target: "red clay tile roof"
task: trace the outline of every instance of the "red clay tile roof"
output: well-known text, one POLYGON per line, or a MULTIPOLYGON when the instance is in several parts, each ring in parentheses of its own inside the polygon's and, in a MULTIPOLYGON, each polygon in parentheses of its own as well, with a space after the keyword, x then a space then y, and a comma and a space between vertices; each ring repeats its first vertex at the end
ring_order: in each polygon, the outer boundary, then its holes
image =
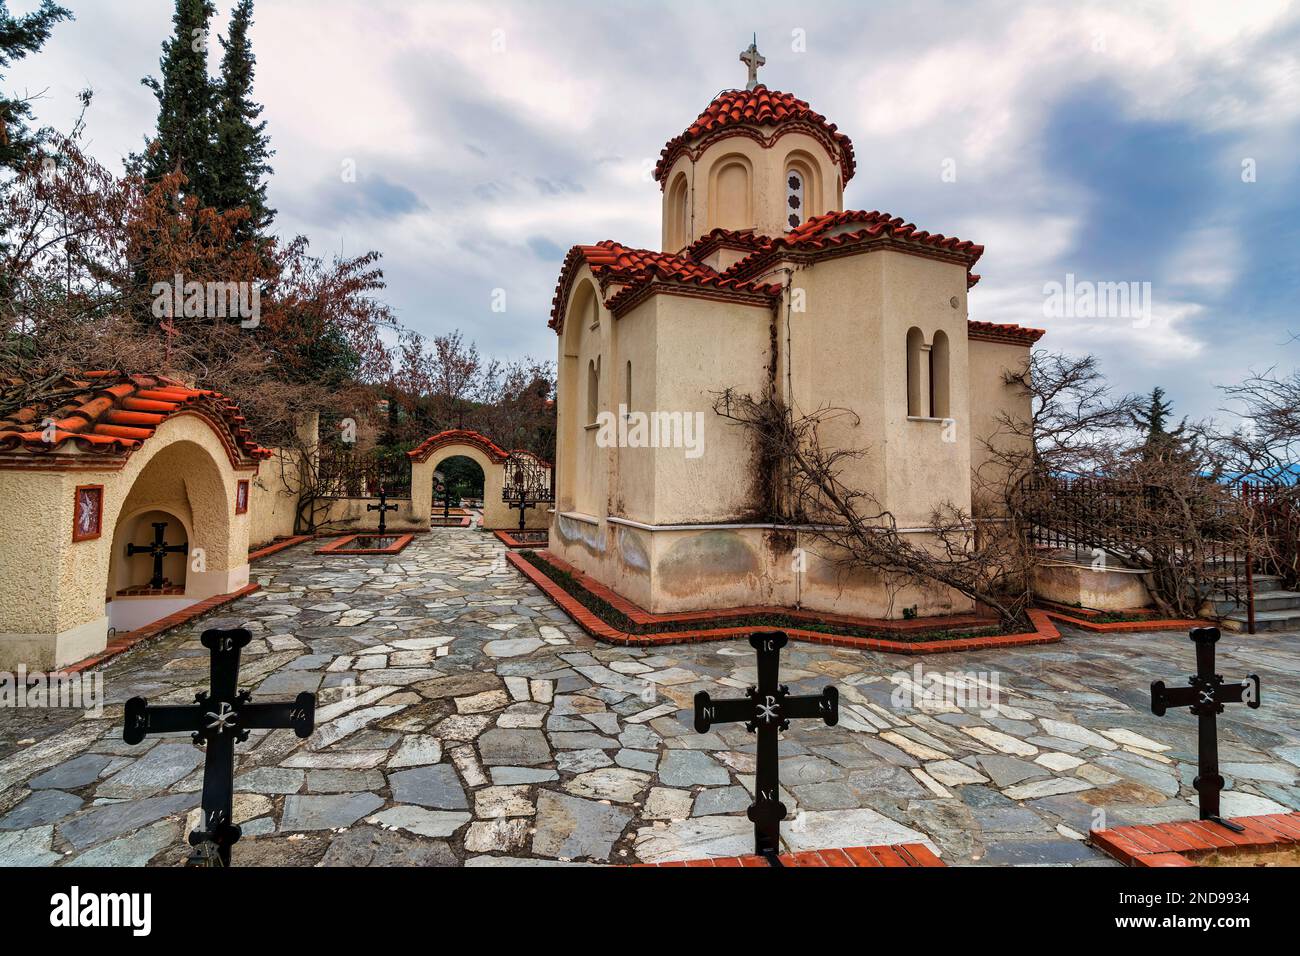
POLYGON ((589 267, 603 289, 611 282, 627 286, 604 303, 611 308, 652 283, 673 284, 745 295, 768 296, 780 294, 780 286, 753 282, 722 273, 683 256, 649 250, 629 248, 609 239, 592 246, 574 246, 566 257, 554 297, 549 327, 562 331, 563 313, 567 306, 572 284, 578 270, 584 265, 589 267))
POLYGON ((809 104, 788 93, 770 90, 762 84, 751 90, 730 90, 720 93, 684 132, 667 143, 654 170, 655 179, 662 183, 678 154, 694 141, 764 125, 805 129, 823 140, 832 154, 837 154, 846 184, 853 177, 855 170, 854 148, 849 138, 823 116, 810 108, 809 104))
POLYGON ((748 256, 732 265, 725 274, 745 277, 759 273, 784 250, 795 252, 813 252, 845 246, 862 241, 882 238, 920 246, 936 252, 944 258, 954 257, 966 263, 968 274, 968 288, 980 279, 968 271, 983 255, 984 247, 975 243, 920 230, 915 225, 884 212, 851 210, 831 213, 812 218, 784 236, 766 240, 764 245, 748 256))
POLYGON ((84 454, 125 458, 153 435, 157 427, 170 417, 181 412, 194 412, 207 419, 221 437, 233 466, 248 465, 270 457, 271 452, 257 444, 236 403, 217 391, 189 388, 178 381, 162 376, 104 371, 71 372, 52 388, 60 395, 56 403, 24 407, 0 420, 0 452, 24 452, 37 456, 74 448, 84 454), (50 441, 46 442, 47 422, 54 423, 50 441))
POLYGON ((493 462, 502 463, 509 457, 508 453, 489 438, 473 430, 453 429, 435 434, 407 453, 411 461, 423 463, 428 460, 435 451, 450 445, 468 445, 481 451, 493 462))
POLYGON ((1014 324, 1002 324, 971 320, 968 323, 968 337, 975 340, 1030 346, 1045 334, 1047 330, 1024 327, 1014 324))

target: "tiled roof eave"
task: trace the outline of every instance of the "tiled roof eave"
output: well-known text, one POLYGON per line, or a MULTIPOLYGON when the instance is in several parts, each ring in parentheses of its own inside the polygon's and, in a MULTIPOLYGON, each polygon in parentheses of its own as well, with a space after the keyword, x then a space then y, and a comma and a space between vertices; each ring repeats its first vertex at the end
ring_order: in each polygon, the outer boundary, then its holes
POLYGON ((887 249, 934 260, 965 266, 968 272, 968 286, 975 284, 969 281, 969 268, 978 258, 938 247, 926 245, 886 235, 870 236, 853 234, 833 238, 816 244, 793 244, 784 239, 775 240, 771 247, 740 260, 723 273, 725 277, 750 280, 769 271, 779 264, 788 262, 805 265, 828 259, 874 252, 887 249))
POLYGON ((1020 326, 1015 324, 1004 324, 970 320, 967 324, 968 336, 970 340, 1027 347, 1031 347, 1045 334, 1047 330, 1020 326))
POLYGON ((615 295, 606 304, 616 318, 621 318, 654 295, 663 294, 730 302, 769 308, 781 295, 783 288, 780 284, 710 284, 678 281, 655 278, 647 281, 631 285, 615 295))

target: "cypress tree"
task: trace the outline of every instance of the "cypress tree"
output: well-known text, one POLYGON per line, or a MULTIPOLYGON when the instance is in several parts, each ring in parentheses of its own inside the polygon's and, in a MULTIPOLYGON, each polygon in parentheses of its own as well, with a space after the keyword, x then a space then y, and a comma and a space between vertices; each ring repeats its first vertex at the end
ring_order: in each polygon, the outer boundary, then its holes
MULTIPOLYGON (((5 0, 0 0, 0 80, 3 80, 3 71, 22 58, 39 50, 48 38, 55 23, 72 15, 68 10, 54 4, 52 0, 44 0, 38 9, 23 16, 15 17, 8 12, 5 0)), ((26 121, 31 115, 30 105, 21 99, 8 97, 0 89, 0 169, 18 170, 32 157, 39 143, 39 134, 33 134, 27 129, 26 121)))
POLYGON ((265 133, 266 121, 259 118, 264 108, 251 98, 256 60, 249 35, 253 11, 253 0, 240 0, 233 11, 226 38, 220 39, 224 50, 215 108, 215 147, 212 169, 214 191, 212 204, 221 211, 246 206, 251 213, 238 238, 247 239, 264 235, 274 218, 275 210, 267 207, 265 178, 273 171, 267 161, 273 154, 265 133))
POLYGON ((201 206, 213 205, 214 186, 212 173, 213 113, 216 91, 207 71, 207 50, 209 23, 215 11, 213 0, 176 0, 173 35, 163 43, 160 65, 161 79, 147 77, 141 82, 154 93, 159 105, 155 145, 142 156, 135 157, 131 166, 150 180, 155 180, 178 169, 188 177, 187 193, 196 196, 201 206))

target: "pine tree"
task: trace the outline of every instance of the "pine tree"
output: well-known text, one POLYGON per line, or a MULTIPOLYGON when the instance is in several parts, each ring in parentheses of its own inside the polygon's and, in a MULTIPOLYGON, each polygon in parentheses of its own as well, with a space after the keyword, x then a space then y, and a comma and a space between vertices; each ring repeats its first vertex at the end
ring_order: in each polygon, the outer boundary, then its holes
MULTIPOLYGON (((15 17, 8 12, 5 0, 0 0, 0 80, 4 79, 2 71, 29 54, 37 52, 48 38, 54 25, 61 20, 73 17, 69 10, 54 4, 52 0, 43 0, 39 8, 23 16, 15 17)), ((38 145, 40 136, 28 130, 26 121, 31 115, 31 109, 26 101, 16 98, 9 98, 0 90, 0 169, 18 170, 31 158, 38 145)))
POLYGON ((1173 412, 1172 404, 1166 400, 1164 390, 1157 385, 1152 391, 1145 407, 1132 413, 1133 424, 1145 434, 1141 450, 1142 457, 1176 455, 1185 457, 1190 454, 1192 443, 1186 435, 1186 419, 1171 431, 1166 424, 1173 412))
POLYGON ((216 89, 207 73, 207 50, 209 23, 215 11, 213 0, 176 0, 173 36, 163 43, 160 65, 161 80, 149 76, 141 82, 155 94, 159 107, 155 141, 144 155, 133 158, 132 168, 152 181, 179 168, 188 178, 187 194, 196 196, 203 207, 213 205, 214 186, 212 173, 213 113, 216 89))
POLYGON ((251 98, 256 59, 253 53, 249 33, 253 11, 253 0, 240 0, 232 12, 227 38, 220 39, 224 50, 215 108, 215 149, 212 168, 214 207, 224 210, 247 206, 251 215, 239 231, 238 240, 263 236, 274 218, 275 210, 267 208, 265 177, 273 171, 267 161, 273 154, 265 133, 266 121, 259 119, 263 107, 251 98))

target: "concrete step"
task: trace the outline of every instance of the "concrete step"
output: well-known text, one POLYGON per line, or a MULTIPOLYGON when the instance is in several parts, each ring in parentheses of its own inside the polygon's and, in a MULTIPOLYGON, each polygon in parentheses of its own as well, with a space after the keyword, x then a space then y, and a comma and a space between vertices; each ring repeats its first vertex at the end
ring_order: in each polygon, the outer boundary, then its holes
MULTIPOLYGON (((1257 612, 1270 611, 1280 611, 1292 609, 1300 609, 1300 592, 1294 591, 1273 590, 1261 593, 1257 592, 1255 596, 1255 608, 1257 612)), ((1244 605, 1222 594, 1215 596, 1213 603, 1218 613, 1228 613, 1238 609, 1244 610, 1244 605)))
MULTIPOLYGON (((1271 611, 1256 611, 1256 632, 1293 631, 1300 631, 1300 609, 1271 611)), ((1238 610, 1221 621, 1224 628, 1232 631, 1243 632, 1248 628, 1247 616, 1245 610, 1238 610)))

